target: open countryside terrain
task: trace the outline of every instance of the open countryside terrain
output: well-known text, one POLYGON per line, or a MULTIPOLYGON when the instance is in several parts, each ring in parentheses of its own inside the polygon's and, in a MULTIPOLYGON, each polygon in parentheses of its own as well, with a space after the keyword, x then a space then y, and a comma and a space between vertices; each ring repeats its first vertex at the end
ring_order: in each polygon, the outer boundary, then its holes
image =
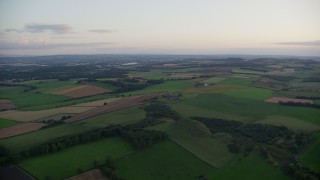
POLYGON ((104 58, 93 56, 86 60, 78 60, 79 56, 65 56, 53 64, 49 61, 38 60, 45 66, 33 66, 33 58, 0 58, 0 78, 0 164, 17 166, 35 179, 133 179, 255 179, 319 179, 320 167, 319 153, 320 110, 319 61, 300 58, 247 58, 176 56, 171 57, 130 55, 130 62, 127 58, 107 55, 104 58))

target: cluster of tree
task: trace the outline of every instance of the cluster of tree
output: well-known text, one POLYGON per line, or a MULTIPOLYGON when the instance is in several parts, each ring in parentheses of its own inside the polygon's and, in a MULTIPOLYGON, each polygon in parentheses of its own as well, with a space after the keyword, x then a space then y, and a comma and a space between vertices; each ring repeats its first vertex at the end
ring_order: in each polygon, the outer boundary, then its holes
POLYGON ((216 132, 223 132, 232 133, 234 132, 236 128, 237 128, 244 124, 243 123, 238 121, 231 120, 227 120, 214 118, 211 118, 195 117, 190 118, 201 122, 204 124, 209 128, 211 132, 215 133, 216 132))
POLYGON ((279 81, 285 82, 289 82, 290 81, 296 79, 296 77, 290 76, 286 76, 272 75, 269 75, 265 76, 265 77, 279 81))
POLYGON ((64 124, 64 120, 71 118, 71 115, 65 115, 67 116, 63 116, 58 120, 50 119, 41 121, 46 124, 48 124, 42 128, 47 128, 59 125, 64 124))
MULTIPOLYGON (((201 122, 208 127, 210 131, 214 133, 217 132, 224 132, 229 133, 237 137, 246 137, 256 142, 267 144, 271 144, 275 145, 280 148, 290 151, 292 153, 296 154, 300 152, 315 141, 315 137, 311 134, 302 132, 296 133, 286 127, 282 126, 276 126, 264 124, 244 124, 240 122, 232 120, 227 120, 211 118, 194 117, 191 119, 197 120, 201 122), (283 139, 282 143, 275 143, 279 139, 283 139)), ((233 145, 228 148, 232 147, 233 149, 233 145)))
POLYGON ((281 126, 277 126, 262 124, 247 124, 245 125, 240 127, 235 130, 239 132, 243 135, 251 138, 258 142, 264 143, 268 143, 278 137, 289 139, 291 139, 291 138, 294 133, 293 131, 288 129, 287 127, 281 126))
POLYGON ((53 140, 33 147, 27 150, 21 152, 17 154, 10 154, 4 147, 0 147, 0 156, 2 161, 6 160, 7 161, 15 162, 23 158, 37 156, 52 153, 74 146, 81 144, 85 144, 91 142, 99 140, 99 139, 112 137, 119 136, 130 143, 134 148, 139 150, 161 141, 165 140, 168 136, 164 133, 159 131, 152 130, 138 129, 132 129, 132 126, 126 126, 124 127, 120 125, 114 125, 99 129, 75 135, 58 138, 53 140))
POLYGON ((158 142, 163 141, 167 138, 167 135, 164 133, 160 131, 151 130, 139 129, 126 129, 122 131, 121 136, 123 138, 127 141, 132 144, 134 148, 138 150, 143 149, 149 146, 158 142))
POLYGON ((294 102, 290 101, 286 102, 281 102, 281 101, 278 103, 282 105, 295 106, 309 107, 316 108, 320 108, 320 104, 302 103, 304 102, 294 102))
POLYGON ((320 82, 320 78, 319 77, 315 77, 313 78, 306 78, 302 81, 305 82, 320 82))
POLYGON ((320 100, 320 97, 316 97, 304 96, 297 96, 295 97, 299 99, 303 99, 316 100, 320 100))
POLYGON ((163 83, 164 81, 163 79, 155 80, 147 80, 143 82, 141 82, 141 79, 135 78, 121 78, 123 79, 119 79, 116 81, 109 80, 103 81, 99 81, 102 83, 107 83, 112 85, 118 87, 118 89, 116 89, 114 93, 122 93, 127 92, 144 89, 149 86, 163 83))
POLYGON ((295 163, 294 164, 290 163, 285 163, 281 165, 281 169, 284 174, 293 178, 291 179, 309 180, 315 180, 320 179, 320 173, 316 173, 311 171, 307 168, 301 167, 299 164, 295 163))
POLYGON ((266 72, 268 72, 268 70, 260 68, 252 68, 248 67, 245 67, 241 68, 241 69, 253 71, 266 72))
POLYGON ((29 69, 25 71, 21 70, 13 70, 4 74, 0 79, 13 79, 22 78, 26 80, 33 79, 60 79, 62 80, 78 78, 121 78, 125 77, 128 72, 124 69, 114 68, 107 68, 103 70, 100 69, 96 66, 92 64, 91 65, 85 64, 87 65, 67 66, 63 65, 53 66, 45 66, 23 67, 29 69))
POLYGON ((152 103, 146 106, 144 109, 146 112, 147 119, 148 118, 161 118, 165 117, 166 118, 170 118, 174 120, 179 120, 181 118, 180 115, 169 106, 165 104, 158 102, 154 103, 152 103))
POLYGON ((14 154, 7 160, 11 160, 15 161, 21 159, 19 158, 23 158, 42 155, 59 151, 70 147, 91 142, 96 141, 100 139, 105 138, 116 136, 120 136, 122 127, 120 126, 110 126, 108 127, 91 131, 76 135, 69 136, 58 138, 54 140, 33 147, 27 150, 23 151, 18 154, 14 154))
POLYGON ((114 160, 110 157, 107 157, 105 161, 105 164, 100 167, 100 168, 104 174, 109 178, 107 179, 118 180, 122 180, 124 179, 120 177, 116 172, 116 168, 114 160))

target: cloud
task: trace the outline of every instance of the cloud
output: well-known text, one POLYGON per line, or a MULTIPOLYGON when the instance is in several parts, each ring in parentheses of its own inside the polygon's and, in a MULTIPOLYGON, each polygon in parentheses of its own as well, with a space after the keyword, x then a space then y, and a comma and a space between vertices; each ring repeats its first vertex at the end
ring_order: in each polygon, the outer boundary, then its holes
POLYGON ((25 32, 36 33, 51 32, 55 34, 62 34, 71 33, 72 27, 68 25, 64 24, 45 24, 33 23, 31 24, 26 24, 23 29, 10 28, 6 29, 5 28, 5 32, 10 32, 23 33, 25 32))
POLYGON ((50 31, 55 34, 61 34, 70 33, 72 29, 72 27, 68 25, 64 24, 28 24, 23 28, 28 32, 35 33, 39 33, 43 32, 50 31))
POLYGON ((303 46, 320 46, 320 40, 315 40, 317 41, 313 41, 299 42, 280 42, 274 44, 286 45, 290 45, 303 46))
POLYGON ((115 30, 107 29, 96 29, 92 30, 89 30, 89 32, 98 33, 112 33, 117 32, 115 30))
POLYGON ((74 36, 54 36, 51 38, 60 39, 73 39, 78 38, 80 37, 74 36))
POLYGON ((22 41, 16 42, 0 41, 0 50, 10 50, 14 49, 18 50, 18 49, 22 50, 35 49, 48 49, 67 48, 83 48, 81 47, 93 48, 106 47, 104 46, 110 45, 117 44, 113 42, 103 42, 83 43, 47 43, 47 41, 43 40, 32 40, 30 41, 24 40, 22 41))

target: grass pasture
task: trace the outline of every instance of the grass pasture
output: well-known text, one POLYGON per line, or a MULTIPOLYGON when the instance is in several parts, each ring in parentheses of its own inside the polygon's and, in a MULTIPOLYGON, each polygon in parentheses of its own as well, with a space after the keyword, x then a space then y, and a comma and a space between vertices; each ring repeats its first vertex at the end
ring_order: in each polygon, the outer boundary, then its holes
POLYGON ((252 82, 252 78, 243 77, 233 76, 234 77, 229 77, 219 82, 219 83, 224 84, 239 85, 250 85, 252 82))
POLYGON ((234 179, 257 180, 257 179, 262 180, 285 180, 285 179, 289 180, 291 178, 289 177, 284 175, 279 168, 274 167, 270 164, 268 163, 261 157, 255 153, 252 153, 246 157, 244 157, 240 159, 235 159, 227 165, 221 168, 219 168, 207 179, 226 179, 230 180, 234 179))
POLYGON ((281 126, 285 126, 289 128, 289 129, 303 131, 315 131, 320 130, 320 125, 319 125, 301 120, 299 119, 283 116, 267 116, 266 118, 255 122, 257 123, 268 124, 272 125, 281 126))
POLYGON ((186 120, 182 120, 178 122, 168 122, 157 125, 151 128, 163 131, 167 133, 172 140, 178 144, 186 149, 197 157, 211 165, 215 167, 220 167, 224 165, 235 156, 228 151, 227 144, 231 142, 231 138, 225 134, 218 134, 213 136, 206 126, 201 123, 196 121, 186 120))
POLYGON ((214 168, 197 158, 181 147, 173 142, 169 140, 156 144, 144 150, 128 156, 126 156, 116 161, 116 166, 118 169, 118 174, 122 177, 126 179, 136 180, 145 179, 192 179, 196 178, 201 175, 207 175, 213 172, 214 168))
POLYGON ((91 127, 105 127, 109 125, 116 124, 128 124, 137 122, 143 120, 145 117, 145 111, 138 107, 133 107, 131 108, 125 109, 117 111, 94 117, 84 120, 80 122, 75 122, 78 123, 84 124, 91 127))
POLYGON ((49 176, 52 179, 63 179, 74 175, 78 173, 80 168, 82 172, 83 171, 94 168, 94 161, 97 161, 98 165, 104 163, 105 159, 109 156, 116 159, 133 152, 132 146, 119 138, 109 138, 94 142, 80 145, 66 149, 56 153, 36 157, 27 159, 17 165, 22 168, 38 179, 44 179, 49 176))
POLYGON ((133 94, 131 95, 142 94, 152 93, 163 92, 180 92, 184 90, 184 89, 189 87, 192 85, 188 82, 183 80, 180 80, 176 81, 167 81, 161 84, 154 85, 141 90, 134 91, 126 93, 124 94, 133 94))
POLYGON ((272 91, 267 89, 257 88, 253 87, 249 87, 247 88, 239 89, 226 92, 222 93, 229 96, 244 98, 256 100, 264 100, 268 98, 272 97, 272 91))

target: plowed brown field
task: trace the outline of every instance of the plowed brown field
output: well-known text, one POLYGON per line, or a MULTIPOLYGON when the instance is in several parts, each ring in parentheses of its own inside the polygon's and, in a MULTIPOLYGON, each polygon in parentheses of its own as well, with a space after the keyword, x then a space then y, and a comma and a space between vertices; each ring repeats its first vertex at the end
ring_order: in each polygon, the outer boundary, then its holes
POLYGON ((46 125, 47 124, 39 123, 22 123, 20 124, 19 124, 5 128, 2 128, 0 131, 0 138, 4 138, 13 136, 23 134, 25 133, 34 131, 39 129, 46 125))
POLYGON ((284 102, 285 103, 290 102, 301 103, 305 103, 314 104, 314 101, 313 100, 305 99, 288 98, 281 97, 274 97, 264 100, 265 102, 276 103, 284 102))
POLYGON ((76 98, 101 94, 108 92, 111 92, 111 90, 99 87, 87 85, 85 85, 83 86, 73 87, 73 88, 62 90, 64 91, 60 91, 56 94, 59 94, 67 96, 74 98, 76 98))
POLYGON ((143 103, 145 101, 165 94, 161 93, 156 93, 154 94, 150 94, 134 96, 129 97, 120 99, 120 100, 115 101, 104 106, 98 107, 94 109, 89 110, 80 114, 76 115, 71 118, 66 120, 65 122, 68 123, 78 121, 92 117, 104 114, 110 112, 127 108, 139 105, 143 103))
POLYGON ((0 110, 7 110, 16 109, 16 107, 10 100, 4 99, 0 99, 0 110))

